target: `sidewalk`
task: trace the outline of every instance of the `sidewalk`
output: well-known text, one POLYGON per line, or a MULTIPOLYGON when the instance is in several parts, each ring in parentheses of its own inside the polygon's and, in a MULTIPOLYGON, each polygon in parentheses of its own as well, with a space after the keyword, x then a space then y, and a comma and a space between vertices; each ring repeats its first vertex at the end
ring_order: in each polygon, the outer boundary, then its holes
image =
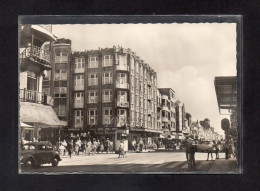
POLYGON ((237 160, 236 158, 231 158, 227 160, 225 159, 219 159, 215 160, 210 170, 209 171, 209 172, 224 173, 230 172, 231 173, 238 173, 238 168, 237 170, 238 165, 237 160))

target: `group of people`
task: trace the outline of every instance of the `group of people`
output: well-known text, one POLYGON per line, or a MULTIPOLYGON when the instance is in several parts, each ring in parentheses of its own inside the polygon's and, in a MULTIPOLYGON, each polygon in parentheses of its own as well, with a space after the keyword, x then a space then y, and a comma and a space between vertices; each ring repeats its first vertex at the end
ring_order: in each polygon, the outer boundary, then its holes
POLYGON ((81 152, 86 155, 90 156, 92 154, 94 154, 92 155, 105 152, 108 153, 113 153, 114 151, 114 143, 107 138, 104 142, 104 140, 100 141, 94 138, 92 140, 90 139, 86 140, 82 140, 79 138, 75 140, 71 139, 67 141, 65 139, 60 143, 59 150, 61 154, 65 155, 67 150, 69 156, 71 157, 74 152, 75 155, 79 155, 80 153, 81 152))
POLYGON ((134 151, 138 151, 142 152, 144 148, 146 151, 146 145, 142 139, 140 139, 138 143, 137 143, 135 139, 133 139, 132 143, 131 146, 132 144, 131 148, 132 152, 134 149, 134 151))
POLYGON ((219 159, 219 153, 221 149, 221 144, 224 148, 223 149, 225 153, 225 159, 227 160, 232 157, 235 158, 237 154, 236 153, 236 147, 235 147, 233 139, 230 136, 228 139, 224 141, 225 140, 219 141, 213 141, 213 143, 210 143, 208 150, 207 161, 209 160, 209 155, 211 155, 211 160, 213 160, 213 151, 216 155, 216 159, 219 159))

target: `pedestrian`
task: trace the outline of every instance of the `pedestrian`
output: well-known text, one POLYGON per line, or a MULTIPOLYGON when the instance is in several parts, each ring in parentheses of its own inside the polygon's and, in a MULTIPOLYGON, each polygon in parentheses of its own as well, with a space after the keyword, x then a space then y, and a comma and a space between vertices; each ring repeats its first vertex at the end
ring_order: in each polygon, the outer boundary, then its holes
POLYGON ((60 155, 63 155, 61 154, 65 152, 65 147, 61 144, 60 143, 59 150, 60 155))
POLYGON ((92 149, 93 151, 93 155, 97 154, 96 153, 97 147, 97 142, 95 138, 93 141, 92 149))
POLYGON ((65 139, 60 143, 65 147, 63 154, 63 156, 65 156, 67 145, 67 143, 65 139))
POLYGON ((75 154, 78 155, 79 155, 79 151, 81 144, 80 140, 78 140, 80 139, 76 140, 75 145, 75 154))
POLYGON ((104 148, 106 153, 108 153, 109 149, 109 139, 108 137, 104 143, 104 148))
POLYGON ((113 141, 110 141, 109 144, 109 149, 110 153, 113 153, 113 141))
POLYGON ((232 155, 233 158, 235 158, 234 149, 234 142, 232 138, 230 138, 229 145, 230 143, 229 149, 230 159, 232 155))
POLYGON ((67 147, 68 153, 71 159, 73 145, 73 140, 72 140, 68 142, 67 147))
POLYGON ((82 153, 85 153, 86 151, 86 140, 83 140, 82 142, 81 149, 82 153))
POLYGON ((100 151, 103 155, 104 148, 104 144, 105 143, 101 142, 100 147, 100 151))
POLYGON ((132 142, 132 146, 131 150, 134 150, 135 152, 136 148, 136 142, 134 138, 132 142))
POLYGON ((227 139, 225 142, 224 148, 225 152, 225 159, 228 160, 229 158, 229 144, 227 139))
POLYGON ((119 154, 118 158, 123 157, 123 158, 127 156, 125 155, 126 153, 124 148, 124 144, 122 140, 120 143, 119 150, 119 154))
POLYGON ((90 138, 87 143, 86 154, 90 156, 90 153, 92 149, 92 144, 90 138))
POLYGON ((97 154, 99 154, 100 150, 100 142, 101 141, 97 140, 97 154))
POLYGON ((216 141, 214 146, 215 146, 216 155, 216 159, 219 159, 219 152, 220 148, 220 144, 217 140, 217 143, 216 141))
POLYGON ((212 155, 213 148, 214 146, 212 142, 210 142, 208 146, 207 153, 207 162, 209 160, 209 156, 211 153, 211 160, 213 160, 213 153, 212 155))
POLYGON ((139 142, 139 151, 142 152, 143 148, 143 144, 144 144, 142 140, 142 137, 139 142))

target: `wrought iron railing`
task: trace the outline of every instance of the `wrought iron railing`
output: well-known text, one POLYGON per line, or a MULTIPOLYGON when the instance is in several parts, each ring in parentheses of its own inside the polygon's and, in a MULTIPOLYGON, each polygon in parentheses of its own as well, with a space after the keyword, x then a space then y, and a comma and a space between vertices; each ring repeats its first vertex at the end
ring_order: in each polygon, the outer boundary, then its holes
POLYGON ((31 90, 24 89, 20 89, 20 93, 19 95, 20 101, 29 102, 31 102, 43 104, 53 106, 53 101, 54 103, 52 96, 48 95, 45 93, 35 91, 31 90))
POLYGON ((50 51, 45 49, 43 49, 40 47, 33 45, 33 47, 29 46, 23 50, 24 51, 20 54, 20 58, 22 59, 30 57, 35 57, 45 61, 49 63, 50 63, 50 51))

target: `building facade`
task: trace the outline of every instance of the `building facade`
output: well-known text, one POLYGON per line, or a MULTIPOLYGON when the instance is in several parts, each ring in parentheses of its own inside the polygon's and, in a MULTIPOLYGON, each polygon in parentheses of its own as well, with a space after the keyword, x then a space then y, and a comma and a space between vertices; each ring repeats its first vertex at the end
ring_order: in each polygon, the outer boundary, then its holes
MULTIPOLYGON (((107 137, 113 140, 115 137, 115 132, 123 128, 128 128, 130 132, 128 136, 129 141, 134 139, 138 140, 142 137, 151 143, 155 136, 159 136, 161 132, 157 125, 157 76, 155 71, 138 56, 129 49, 114 46, 113 48, 108 48, 96 50, 92 50, 83 52, 74 52, 71 57, 71 61, 68 65, 69 70, 67 71, 68 81, 67 92, 69 101, 67 102, 68 120, 68 124, 69 130, 89 132, 94 137, 105 138, 107 137)), ((119 132, 119 140, 121 135, 119 132)))
POLYGON ((19 25, 19 49, 20 53, 19 58, 19 70, 20 68, 19 79, 20 84, 19 86, 20 116, 20 136, 29 141, 33 141, 33 139, 45 141, 55 141, 56 134, 52 129, 60 126, 60 122, 53 109, 53 100, 52 96, 48 94, 48 92, 43 91, 42 86, 43 77, 46 75, 47 71, 50 71, 52 67, 51 62, 53 43, 56 39, 54 35, 48 30, 38 25, 19 25))

